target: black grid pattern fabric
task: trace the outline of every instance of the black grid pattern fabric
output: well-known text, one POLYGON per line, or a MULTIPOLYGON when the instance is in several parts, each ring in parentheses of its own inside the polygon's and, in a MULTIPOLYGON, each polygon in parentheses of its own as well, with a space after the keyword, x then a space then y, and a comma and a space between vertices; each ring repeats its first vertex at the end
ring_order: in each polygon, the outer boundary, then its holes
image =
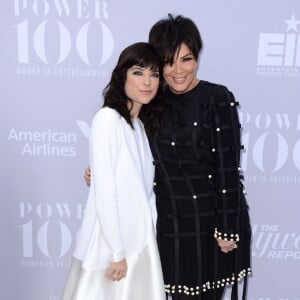
POLYGON ((242 148, 240 140, 240 127, 237 111, 238 102, 234 99, 233 95, 226 87, 205 81, 201 81, 194 89, 184 94, 167 93, 167 106, 158 135, 151 141, 151 145, 156 167, 155 190, 157 198, 158 220, 157 228, 158 240, 163 269, 166 292, 176 295, 185 294, 200 299, 206 291, 222 288, 228 285, 233 286, 233 297, 237 297, 236 282, 250 274, 250 241, 251 231, 248 213, 248 207, 244 195, 240 162, 240 153, 242 148), (231 239, 237 241, 238 248, 227 254, 222 253, 216 243, 216 238, 231 239))

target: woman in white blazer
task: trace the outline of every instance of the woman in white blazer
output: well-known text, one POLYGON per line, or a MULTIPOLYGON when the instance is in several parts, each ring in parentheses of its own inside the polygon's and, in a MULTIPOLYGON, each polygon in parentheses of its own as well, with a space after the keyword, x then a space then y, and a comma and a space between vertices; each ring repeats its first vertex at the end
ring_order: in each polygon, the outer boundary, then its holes
POLYGON ((158 113, 161 101, 160 85, 161 69, 160 60, 151 46, 147 43, 135 43, 122 51, 109 83, 104 90, 104 105, 95 115, 92 124, 89 145, 90 164, 92 175, 89 193, 85 213, 79 233, 72 262, 63 293, 62 300, 164 300, 165 296, 161 266, 155 236, 156 213, 155 198, 153 191, 154 168, 152 156, 143 124, 139 118, 141 114, 149 120, 145 126, 148 131, 154 130, 158 123, 158 113))

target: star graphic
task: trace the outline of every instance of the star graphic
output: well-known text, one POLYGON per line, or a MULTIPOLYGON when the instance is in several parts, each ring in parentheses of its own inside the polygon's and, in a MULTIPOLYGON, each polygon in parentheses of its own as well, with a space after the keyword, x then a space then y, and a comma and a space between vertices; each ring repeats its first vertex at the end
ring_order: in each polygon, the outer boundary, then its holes
POLYGON ((284 20, 285 24, 286 22, 288 26, 286 30, 287 31, 292 30, 296 30, 294 31, 298 32, 298 28, 297 27, 299 23, 300 25, 300 20, 296 20, 295 17, 294 13, 291 18, 288 20, 284 20))

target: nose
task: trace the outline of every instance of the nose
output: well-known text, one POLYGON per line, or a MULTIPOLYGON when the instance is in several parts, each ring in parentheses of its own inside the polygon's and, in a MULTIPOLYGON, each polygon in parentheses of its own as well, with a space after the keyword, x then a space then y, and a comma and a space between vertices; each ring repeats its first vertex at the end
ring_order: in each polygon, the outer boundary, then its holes
POLYGON ((144 84, 146 85, 150 85, 151 83, 151 77, 149 75, 145 75, 144 78, 144 84))
POLYGON ((181 62, 178 60, 176 60, 173 65, 174 65, 174 69, 176 73, 180 73, 181 71, 181 62))

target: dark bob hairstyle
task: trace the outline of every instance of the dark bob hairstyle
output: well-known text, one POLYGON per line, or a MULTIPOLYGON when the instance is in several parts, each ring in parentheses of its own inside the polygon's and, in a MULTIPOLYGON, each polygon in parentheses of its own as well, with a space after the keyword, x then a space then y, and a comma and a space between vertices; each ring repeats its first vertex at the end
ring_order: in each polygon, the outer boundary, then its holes
POLYGON ((118 111, 123 118, 133 127, 130 112, 127 103, 132 100, 128 99, 125 93, 125 85, 128 69, 135 65, 144 68, 150 68, 151 70, 158 71, 160 75, 160 83, 157 95, 149 104, 143 106, 139 115, 139 118, 143 121, 147 134, 150 135, 157 131, 159 125, 159 121, 162 109, 160 108, 162 104, 162 82, 161 78, 162 74, 162 63, 153 46, 148 43, 142 42, 138 42, 126 47, 120 54, 117 64, 112 73, 110 81, 103 91, 104 101, 103 107, 108 106, 118 111))

